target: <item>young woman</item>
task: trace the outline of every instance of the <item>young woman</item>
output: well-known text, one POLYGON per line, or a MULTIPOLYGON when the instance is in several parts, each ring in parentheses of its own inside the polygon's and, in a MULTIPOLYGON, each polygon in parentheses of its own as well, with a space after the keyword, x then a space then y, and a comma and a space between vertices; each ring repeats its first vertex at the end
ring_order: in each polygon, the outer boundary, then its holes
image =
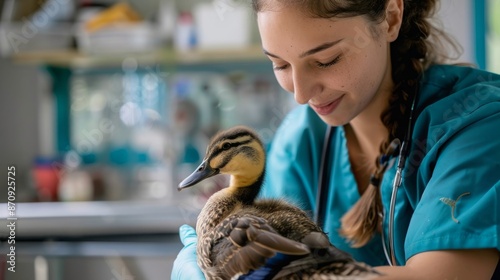
MULTIPOLYGON (((499 276, 500 219, 500 76, 464 66, 444 65, 442 43, 444 34, 430 23, 437 0, 253 0, 263 49, 272 62, 277 79, 282 87, 293 94, 300 106, 288 115, 277 133, 268 155, 268 169, 263 196, 288 198, 311 212, 315 210, 326 127, 333 127, 329 144, 329 178, 325 205, 324 228, 334 245, 352 254, 355 259, 375 266, 389 279, 491 279, 499 276), (390 207, 392 187, 399 159, 403 154, 405 163, 394 206, 390 207), (388 234, 395 246, 385 254, 382 243, 388 244, 388 234), (407 149, 400 150, 393 139, 403 141, 407 149), (388 233, 389 222, 394 231, 388 233), (389 216, 394 207, 394 218, 389 216), (387 259, 395 264, 391 267, 387 259)), ((181 227, 181 238, 185 246, 174 264, 173 279, 198 279, 204 277, 196 267, 195 244, 196 236, 191 228, 181 227)))

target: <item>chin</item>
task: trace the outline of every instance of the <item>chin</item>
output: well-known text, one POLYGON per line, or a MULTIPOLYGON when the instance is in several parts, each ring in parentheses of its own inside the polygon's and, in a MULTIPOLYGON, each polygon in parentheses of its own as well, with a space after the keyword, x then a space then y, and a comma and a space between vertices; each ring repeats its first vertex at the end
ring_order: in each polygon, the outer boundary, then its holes
POLYGON ((331 126, 337 127, 338 126, 343 126, 349 123, 350 119, 333 117, 334 116, 320 116, 321 119, 327 124, 331 126))

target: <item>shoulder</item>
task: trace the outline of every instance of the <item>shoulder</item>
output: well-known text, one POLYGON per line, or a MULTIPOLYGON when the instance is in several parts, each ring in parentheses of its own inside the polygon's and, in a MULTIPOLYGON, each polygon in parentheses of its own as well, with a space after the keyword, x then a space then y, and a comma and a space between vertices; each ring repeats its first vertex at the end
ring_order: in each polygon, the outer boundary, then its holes
POLYGON ((420 128, 424 130, 426 134, 431 132, 428 128, 434 128, 434 132, 438 131, 441 133, 435 133, 439 138, 443 132, 449 132, 457 131, 466 126, 500 112, 500 75, 465 66, 441 65, 436 65, 431 67, 425 72, 421 82, 421 87, 416 108, 417 118, 415 124, 415 133, 420 128))
POLYGON ((430 66, 424 73, 422 79, 422 83, 439 87, 446 87, 446 85, 462 85, 466 84, 468 85, 481 83, 496 82, 500 82, 500 75, 495 73, 464 65, 435 64, 430 66))
POLYGON ((467 105, 467 109, 471 111, 486 103, 500 101, 500 75, 466 66, 448 65, 434 65, 424 72, 420 85, 420 89, 418 105, 422 111, 428 106, 435 105, 445 106, 462 101, 466 101, 468 104, 455 104, 458 105, 467 105))

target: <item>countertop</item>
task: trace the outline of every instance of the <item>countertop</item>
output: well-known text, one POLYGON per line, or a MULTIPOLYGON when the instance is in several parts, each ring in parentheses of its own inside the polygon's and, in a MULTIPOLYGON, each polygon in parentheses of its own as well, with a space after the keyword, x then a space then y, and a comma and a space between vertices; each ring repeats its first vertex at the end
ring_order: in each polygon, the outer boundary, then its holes
MULTIPOLYGON (((15 225, 15 240, 16 254, 27 256, 41 255, 58 257, 73 256, 95 257, 106 256, 163 256, 171 257, 176 255, 182 246, 178 236, 179 225, 188 224, 194 226, 199 210, 185 204, 179 205, 158 201, 118 201, 114 202, 16 203, 16 209, 15 216, 8 216, 7 203, 0 204, 0 219, 4 221, 0 231, 0 235, 3 240, 11 234, 8 224, 13 221, 15 225)), ((10 244, 2 240, 0 250, 2 254, 8 252, 10 244)))
MULTIPOLYGON (((160 234, 177 233, 180 225, 185 224, 194 225, 200 209, 193 208, 189 205, 169 203, 161 201, 98 201, 94 202, 55 202, 33 203, 15 203, 15 214, 11 217, 6 203, 0 204, 0 219, 7 222, 9 218, 16 217, 16 239, 34 239, 48 237, 68 237, 97 236, 122 234, 126 235, 141 234, 160 234)), ((0 236, 9 236, 9 228, 4 226, 0 228, 0 236)))

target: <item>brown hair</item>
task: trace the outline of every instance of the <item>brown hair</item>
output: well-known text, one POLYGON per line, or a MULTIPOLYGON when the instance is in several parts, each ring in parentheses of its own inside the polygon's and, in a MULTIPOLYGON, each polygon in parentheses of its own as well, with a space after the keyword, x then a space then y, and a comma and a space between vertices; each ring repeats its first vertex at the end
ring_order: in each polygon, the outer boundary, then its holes
MULTIPOLYGON (((459 51, 457 45, 441 30, 435 27, 431 21, 437 5, 438 0, 404 0, 404 6, 403 19, 398 38, 390 45, 391 51, 392 77, 395 85, 388 107, 382 114, 381 118, 389 133, 379 149, 381 153, 376 162, 376 169, 373 174, 368 187, 359 200, 343 217, 340 233, 348 239, 353 247, 360 247, 366 244, 372 237, 375 232, 380 231, 382 206, 378 185, 386 166, 380 164, 380 158, 388 148, 392 140, 396 138, 403 139, 408 125, 410 102, 418 92, 419 81, 425 69, 431 64, 443 62, 450 57, 445 54, 445 43, 449 43, 453 50, 459 51)), ((274 8, 271 2, 277 3, 281 6, 295 6, 309 13, 312 17, 325 18, 340 17, 365 16, 374 23, 378 23, 384 20, 386 6, 389 0, 272 0, 253 0, 253 7, 256 12, 274 8)))

